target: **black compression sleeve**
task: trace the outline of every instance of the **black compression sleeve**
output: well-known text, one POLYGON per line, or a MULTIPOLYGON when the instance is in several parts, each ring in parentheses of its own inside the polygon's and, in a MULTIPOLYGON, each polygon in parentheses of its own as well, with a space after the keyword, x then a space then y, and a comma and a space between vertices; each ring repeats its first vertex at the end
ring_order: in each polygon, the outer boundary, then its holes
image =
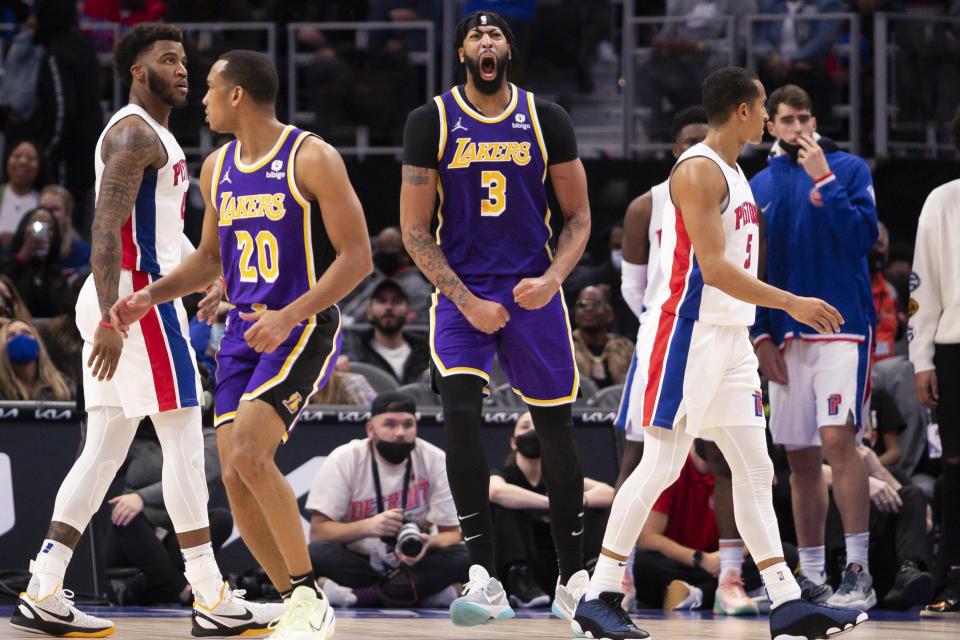
POLYGON ((577 143, 572 121, 566 111, 555 103, 535 97, 534 101, 543 134, 548 156, 548 163, 552 165, 566 162, 576 159, 578 155, 577 143))
POLYGON ((408 116, 403 135, 403 164, 436 170, 438 166, 437 154, 440 134, 439 130, 440 122, 439 111, 435 102, 431 101, 412 111, 408 116))

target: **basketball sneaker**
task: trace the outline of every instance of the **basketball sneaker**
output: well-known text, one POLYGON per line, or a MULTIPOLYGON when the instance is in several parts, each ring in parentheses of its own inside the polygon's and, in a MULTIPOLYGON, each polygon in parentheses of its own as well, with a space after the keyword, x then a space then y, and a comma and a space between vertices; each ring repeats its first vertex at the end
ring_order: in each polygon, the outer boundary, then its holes
POLYGON ((571 576, 566 585, 561 584, 559 578, 556 585, 554 601, 551 610, 554 615, 567 621, 571 621, 575 613, 577 606, 589 587, 590 577, 586 570, 582 569, 571 576))
POLYGON ((769 621, 772 640, 815 640, 829 638, 850 630, 869 619, 867 613, 853 609, 845 609, 811 603, 801 598, 786 602, 771 610, 769 621))
POLYGON ((75 607, 72 599, 74 595, 72 591, 62 589, 62 583, 57 585, 53 592, 42 597, 38 595, 39 580, 35 577, 30 580, 27 591, 20 594, 19 600, 10 620, 11 626, 25 631, 56 636, 81 637, 105 637, 111 635, 116 629, 115 625, 109 620, 92 616, 82 612, 75 607))
POLYGON ((676 610, 696 609, 703 605, 703 591, 698 587, 689 584, 681 580, 677 579, 670 582, 664 592, 664 598, 662 608, 669 611, 676 610))
POLYGON ((944 589, 934 601, 921 610, 920 616, 927 617, 960 618, 960 569, 952 569, 946 576, 944 589))
POLYGON ((219 636, 249 636, 262 634, 270 632, 270 623, 284 613, 284 605, 280 603, 259 603, 249 602, 243 599, 244 590, 232 591, 225 582, 220 593, 220 600, 207 608, 198 595, 193 607, 192 618, 192 635, 196 637, 219 636))
POLYGON ((507 584, 509 591, 509 602, 512 607, 522 609, 545 607, 550 604, 550 598, 540 587, 529 567, 524 563, 513 563, 507 573, 507 584))
POLYGON ((830 606, 864 610, 868 610, 877 605, 877 597, 872 585, 872 577, 859 565, 855 563, 849 563, 845 568, 840 585, 835 593, 826 602, 830 606))
POLYGON ((713 613, 720 615, 756 615, 758 611, 757 605, 746 594, 739 569, 728 569, 721 578, 718 585, 713 606, 713 613))
POLYGON ((502 585, 496 578, 490 577, 485 568, 479 565, 472 565, 469 570, 469 581, 465 583, 462 595, 451 604, 449 609, 451 620, 455 626, 472 626, 489 623, 495 620, 507 619, 514 616, 514 611, 510 605, 502 585))
POLYGON ((282 615, 268 625, 272 630, 271 640, 329 640, 333 637, 335 629, 335 619, 333 607, 322 593, 308 586, 298 586, 284 603, 282 615))
POLYGON ((934 580, 932 575, 924 570, 915 562, 911 560, 906 560, 900 566, 893 585, 882 600, 883 608, 902 610, 906 610, 916 605, 924 605, 930 602, 934 595, 934 580))
POLYGON ((581 637, 611 640, 620 640, 649 639, 651 635, 636 626, 622 607, 623 594, 618 592, 602 592, 597 599, 589 600, 581 599, 577 607, 571 623, 571 630, 576 637, 581 637))
POLYGON ((819 584, 815 582, 801 572, 796 577, 799 586, 801 590, 801 597, 810 602, 817 604, 824 604, 833 594, 833 590, 831 586, 825 582, 819 584))

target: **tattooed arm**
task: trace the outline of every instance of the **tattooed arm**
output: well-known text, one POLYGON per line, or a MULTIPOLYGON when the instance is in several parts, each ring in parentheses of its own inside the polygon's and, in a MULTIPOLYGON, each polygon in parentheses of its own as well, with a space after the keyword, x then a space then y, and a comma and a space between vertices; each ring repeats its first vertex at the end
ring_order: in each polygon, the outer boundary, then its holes
POLYGON ((479 298, 470 292, 450 266, 445 256, 430 231, 430 225, 434 209, 437 179, 437 170, 404 164, 402 168, 402 180, 400 202, 400 219, 404 245, 408 253, 424 275, 435 285, 440 292, 455 304, 475 328, 486 333, 492 333, 503 327, 509 319, 509 314, 500 304, 479 298))
MULTIPOLYGON (((121 120, 110 129, 103 140, 101 151, 105 165, 101 179, 92 226, 91 267, 97 293, 102 322, 110 322, 110 309, 118 297, 118 285, 121 268, 121 251, 120 230, 131 214, 139 191, 144 170, 166 163, 166 151, 153 129, 141 117, 131 116, 121 120)), ((92 374, 102 380, 112 378, 122 349, 122 338, 115 330, 99 325, 95 331, 92 351, 87 363, 92 369, 92 374)))
POLYGON ((591 217, 587 193, 587 183, 584 168, 579 158, 567 162, 550 165, 549 170, 550 177, 559 204, 564 215, 564 225, 558 240, 556 255, 551 265, 541 277, 523 279, 513 291, 517 304, 526 309, 535 309, 546 305, 560 289, 562 283, 580 260, 590 235, 591 217))

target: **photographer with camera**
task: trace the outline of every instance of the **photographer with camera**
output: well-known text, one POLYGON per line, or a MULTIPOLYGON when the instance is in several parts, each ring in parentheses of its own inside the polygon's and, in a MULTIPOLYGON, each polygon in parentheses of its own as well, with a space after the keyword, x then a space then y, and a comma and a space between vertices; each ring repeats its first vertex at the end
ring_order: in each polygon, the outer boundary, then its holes
POLYGON ((61 240, 60 230, 52 211, 43 207, 36 207, 24 214, 16 228, 11 244, 9 253, 3 256, 0 272, 11 279, 34 317, 54 317, 67 311, 71 300, 68 280, 62 274, 59 261, 61 240))
POLYGON ((416 408, 413 398, 399 390, 379 394, 372 402, 370 420, 366 425, 367 438, 354 440, 331 451, 314 480, 304 508, 311 513, 310 554, 315 574, 328 578, 321 586, 334 604, 365 606, 447 606, 458 595, 451 585, 466 580, 470 560, 463 544, 445 469, 445 454, 441 449, 416 437, 416 408), (339 597, 330 582, 351 589, 353 597, 339 597))

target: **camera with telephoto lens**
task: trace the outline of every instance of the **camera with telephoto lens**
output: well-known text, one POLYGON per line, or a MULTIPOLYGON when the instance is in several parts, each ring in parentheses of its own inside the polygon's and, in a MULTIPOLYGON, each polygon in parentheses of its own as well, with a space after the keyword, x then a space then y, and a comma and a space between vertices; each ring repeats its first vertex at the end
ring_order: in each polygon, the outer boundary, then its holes
POLYGON ((420 536, 421 532, 421 528, 418 522, 411 516, 404 514, 402 524, 399 528, 395 536, 381 536, 381 540, 388 545, 391 549, 395 548, 408 557, 416 557, 422 551, 424 542, 420 536))

